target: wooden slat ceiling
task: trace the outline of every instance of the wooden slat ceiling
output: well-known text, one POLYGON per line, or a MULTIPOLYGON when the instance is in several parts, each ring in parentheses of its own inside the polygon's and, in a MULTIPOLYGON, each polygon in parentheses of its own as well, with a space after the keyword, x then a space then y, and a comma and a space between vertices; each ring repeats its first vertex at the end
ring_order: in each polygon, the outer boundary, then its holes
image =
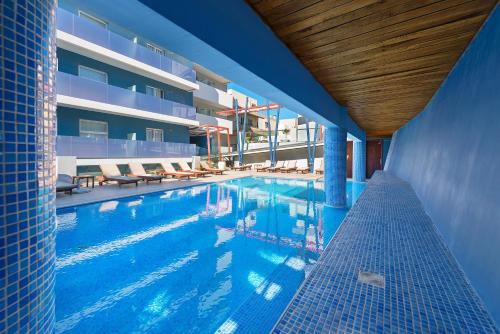
POLYGON ((390 135, 421 111, 436 91, 495 5, 497 0, 331 0, 246 0, 254 9, 338 102, 347 107, 351 116, 367 133, 369 137, 390 135))

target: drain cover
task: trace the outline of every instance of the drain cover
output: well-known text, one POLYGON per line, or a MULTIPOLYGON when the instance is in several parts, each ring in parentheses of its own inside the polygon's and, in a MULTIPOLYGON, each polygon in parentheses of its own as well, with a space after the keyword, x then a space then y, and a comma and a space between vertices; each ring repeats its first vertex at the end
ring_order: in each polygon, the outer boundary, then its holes
POLYGON ((370 272, 360 271, 358 274, 358 281, 362 283, 371 285, 380 288, 385 288, 385 277, 379 274, 370 272))

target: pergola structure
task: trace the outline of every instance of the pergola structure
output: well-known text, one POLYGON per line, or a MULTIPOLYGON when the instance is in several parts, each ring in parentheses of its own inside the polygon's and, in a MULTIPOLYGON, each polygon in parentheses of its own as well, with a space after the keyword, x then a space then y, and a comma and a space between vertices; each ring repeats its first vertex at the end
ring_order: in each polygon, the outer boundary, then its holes
POLYGON ((207 150, 208 162, 211 167, 211 133, 216 132, 217 136, 217 155, 220 162, 222 160, 221 141, 221 132, 225 131, 227 136, 228 150, 228 154, 231 150, 230 145, 230 132, 229 128, 217 125, 205 124, 206 125, 201 125, 197 127, 190 129, 191 133, 201 135, 205 134, 207 139, 207 150))
POLYGON ((241 165, 243 165, 244 146, 247 123, 247 113, 257 113, 266 111, 267 115, 268 124, 267 128, 268 132, 268 138, 270 153, 270 160, 273 166, 275 165, 276 159, 277 137, 279 118, 281 106, 275 103, 248 107, 248 98, 247 96, 244 109, 239 107, 237 99, 233 99, 233 109, 218 111, 217 114, 224 116, 230 116, 234 115, 237 129, 237 140, 238 160, 241 165), (274 144, 272 140, 272 133, 270 119, 270 110, 277 110, 276 123, 274 133, 274 144), (243 128, 240 129, 239 114, 243 114, 244 119, 243 124, 243 128))

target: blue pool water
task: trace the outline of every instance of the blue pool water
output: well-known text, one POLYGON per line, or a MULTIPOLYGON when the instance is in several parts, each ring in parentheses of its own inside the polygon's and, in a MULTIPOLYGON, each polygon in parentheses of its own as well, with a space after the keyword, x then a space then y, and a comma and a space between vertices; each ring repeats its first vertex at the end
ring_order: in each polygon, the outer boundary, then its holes
MULTIPOLYGON (((267 333, 272 327, 339 226, 348 209, 332 209, 323 205, 324 195, 321 182, 264 178, 244 178, 220 183, 197 186, 58 210, 56 282, 56 333, 234 333, 238 332, 267 333)), ((358 197, 364 188, 364 184, 347 182, 349 204, 358 197)))

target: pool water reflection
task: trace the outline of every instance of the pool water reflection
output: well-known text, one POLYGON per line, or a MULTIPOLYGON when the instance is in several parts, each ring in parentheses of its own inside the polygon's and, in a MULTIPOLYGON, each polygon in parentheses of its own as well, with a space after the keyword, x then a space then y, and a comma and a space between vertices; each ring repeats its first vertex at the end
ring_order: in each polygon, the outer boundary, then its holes
MULTIPOLYGON (((58 210, 56 282, 56 333, 185 333, 242 332, 257 333, 269 331, 293 296, 310 266, 314 264, 338 228, 348 209, 336 209, 323 206, 324 196, 321 182, 250 177, 225 182, 180 189, 58 210)), ((347 182, 349 204, 364 190, 364 184, 347 182)))

